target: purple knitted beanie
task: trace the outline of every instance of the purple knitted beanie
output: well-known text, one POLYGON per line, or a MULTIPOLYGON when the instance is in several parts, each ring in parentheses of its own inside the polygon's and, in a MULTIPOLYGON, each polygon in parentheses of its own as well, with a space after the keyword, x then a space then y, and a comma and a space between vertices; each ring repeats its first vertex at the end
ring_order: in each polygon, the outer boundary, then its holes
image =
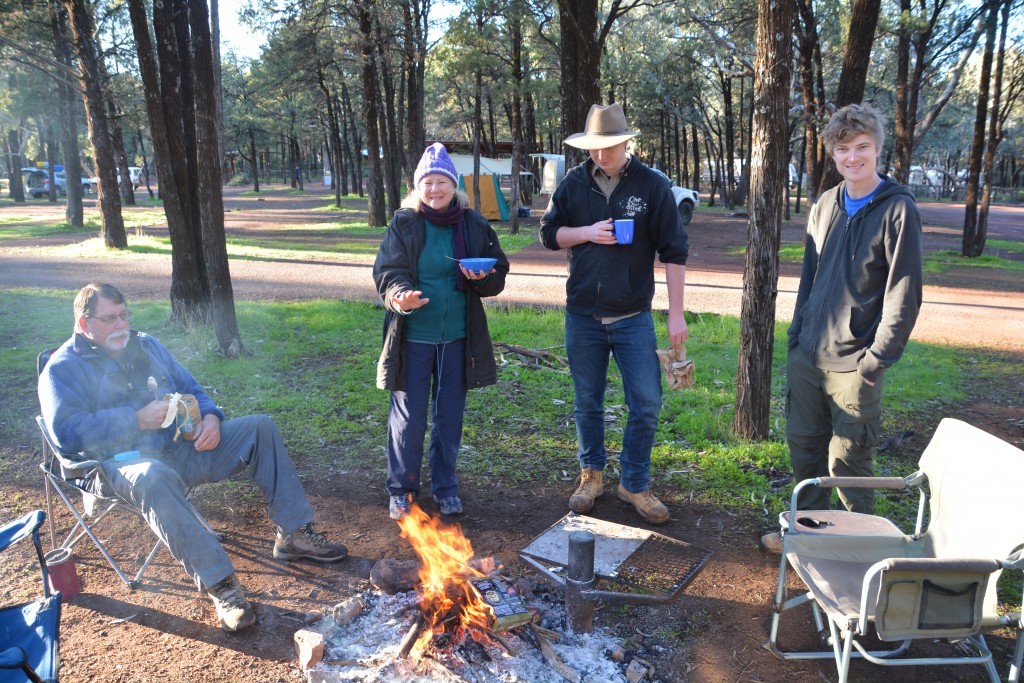
POLYGON ((416 186, 426 176, 432 174, 441 174, 451 179, 455 186, 458 187, 458 175, 454 165, 444 145, 440 143, 435 143, 425 150, 415 171, 414 178, 416 186))

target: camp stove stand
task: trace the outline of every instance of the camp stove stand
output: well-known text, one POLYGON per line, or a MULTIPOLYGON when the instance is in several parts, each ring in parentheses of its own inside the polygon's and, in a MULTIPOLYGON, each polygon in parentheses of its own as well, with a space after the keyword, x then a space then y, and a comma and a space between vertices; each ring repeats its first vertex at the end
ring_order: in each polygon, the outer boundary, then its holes
POLYGON ((674 601, 703 568, 712 552, 659 534, 570 513, 534 540, 520 552, 520 558, 545 578, 564 589, 568 629, 575 633, 591 633, 596 603, 662 605, 674 601), (606 580, 622 586, 631 592, 594 589, 598 580, 606 580))

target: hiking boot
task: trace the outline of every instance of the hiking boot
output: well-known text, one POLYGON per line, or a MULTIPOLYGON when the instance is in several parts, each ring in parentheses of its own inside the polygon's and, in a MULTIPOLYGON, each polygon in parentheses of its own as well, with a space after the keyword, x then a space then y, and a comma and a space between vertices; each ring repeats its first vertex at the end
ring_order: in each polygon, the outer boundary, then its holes
POLYGON ((444 498, 437 498, 435 495, 434 500, 438 504, 441 515, 454 516, 463 514, 463 507, 461 499, 457 496, 453 496, 444 498))
POLYGON ((390 497, 389 511, 391 520, 399 520, 411 512, 412 496, 408 494, 403 495, 394 495, 390 497))
POLYGON ((640 516, 647 522, 653 525, 662 525, 667 523, 670 518, 667 508, 648 490, 636 493, 629 492, 620 483, 617 490, 617 496, 621 501, 632 504, 640 516))
POLYGON ((765 534, 760 537, 759 546, 766 552, 771 554, 782 555, 783 545, 782 537, 780 532, 771 532, 765 534))
POLYGON ((591 511, 594 506, 595 499, 602 494, 603 470, 582 469, 579 480, 579 484, 576 490, 569 499, 569 509, 576 513, 585 513, 591 511))
POLYGON ((251 626, 256 621, 256 616, 252 606, 246 598, 243 590, 235 574, 231 574, 230 576, 208 589, 207 593, 214 604, 221 629, 230 632, 238 632, 251 626))
POLYGON ((277 534, 273 551, 273 556, 277 559, 289 560, 306 559, 322 562, 335 562, 339 561, 347 556, 347 549, 344 545, 329 542, 324 534, 314 530, 312 522, 302 527, 285 535, 280 530, 277 534))

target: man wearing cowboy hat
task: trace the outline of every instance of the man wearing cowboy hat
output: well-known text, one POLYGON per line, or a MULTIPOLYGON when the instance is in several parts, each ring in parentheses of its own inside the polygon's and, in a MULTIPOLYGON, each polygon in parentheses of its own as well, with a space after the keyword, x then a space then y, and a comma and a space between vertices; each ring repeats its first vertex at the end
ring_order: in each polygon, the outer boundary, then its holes
POLYGON ((655 287, 654 260, 656 254, 665 265, 669 299, 668 332, 672 348, 684 343, 688 331, 684 316, 684 286, 688 244, 668 183, 627 151, 628 141, 639 133, 629 130, 621 105, 591 106, 584 132, 569 136, 564 143, 590 152, 590 158, 567 173, 554 192, 541 222, 541 240, 550 250, 567 249, 569 271, 566 308, 566 344, 574 390, 581 481, 568 502, 572 512, 588 513, 602 492, 602 474, 608 457, 604 442, 604 397, 610 353, 620 369, 629 414, 623 437, 617 498, 633 505, 642 518, 653 525, 669 522, 669 510, 649 491, 650 458, 661 405, 661 378, 651 306, 655 287), (634 220, 634 238, 628 245, 617 242, 613 222, 616 218, 634 220))

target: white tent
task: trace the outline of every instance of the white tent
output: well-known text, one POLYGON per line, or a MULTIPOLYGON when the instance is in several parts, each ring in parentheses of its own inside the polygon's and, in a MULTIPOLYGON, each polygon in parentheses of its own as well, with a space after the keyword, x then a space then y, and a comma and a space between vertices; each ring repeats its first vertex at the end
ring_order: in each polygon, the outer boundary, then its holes
MULTIPOLYGON (((512 173, 512 159, 495 159, 480 156, 480 173, 501 176, 510 176, 512 173)), ((466 155, 452 154, 450 156, 456 168, 458 174, 462 176, 469 176, 473 175, 473 155, 466 155)))

